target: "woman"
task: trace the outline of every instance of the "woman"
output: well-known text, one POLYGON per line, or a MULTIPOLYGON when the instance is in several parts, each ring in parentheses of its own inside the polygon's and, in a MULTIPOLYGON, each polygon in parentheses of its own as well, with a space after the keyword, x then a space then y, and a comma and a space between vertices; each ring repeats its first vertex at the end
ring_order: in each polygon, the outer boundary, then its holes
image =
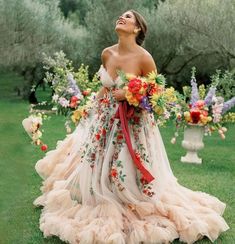
POLYGON ((221 233, 229 228, 222 216, 226 205, 216 198, 205 193, 192 191, 178 184, 171 170, 161 137, 153 119, 149 113, 137 112, 129 119, 128 124, 132 146, 139 154, 143 168, 137 168, 125 137, 119 112, 120 105, 125 104, 125 91, 121 87, 123 82, 116 70, 120 70, 138 76, 145 76, 152 71, 156 71, 156 66, 150 54, 140 46, 144 39, 147 28, 143 17, 132 9, 121 15, 116 23, 116 29, 119 39, 116 45, 106 48, 102 53, 102 64, 99 73, 103 86, 99 93, 90 117, 81 121, 74 132, 58 145, 56 149, 47 153, 45 157, 36 163, 36 170, 44 180, 41 190, 43 194, 35 200, 34 204, 44 206, 40 220, 40 229, 44 232, 44 236, 57 235, 61 239, 70 243, 168 243, 178 238, 182 241, 192 243, 206 235, 213 242, 221 233), (153 178, 147 180, 141 176, 142 169, 153 178))

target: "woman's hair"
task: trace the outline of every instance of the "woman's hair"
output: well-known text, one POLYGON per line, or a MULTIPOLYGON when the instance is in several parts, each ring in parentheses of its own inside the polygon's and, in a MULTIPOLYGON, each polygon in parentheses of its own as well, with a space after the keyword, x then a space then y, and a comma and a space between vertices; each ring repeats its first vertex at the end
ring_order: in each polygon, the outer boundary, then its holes
POLYGON ((143 16, 136 11, 134 10, 130 10, 128 11, 132 12, 136 19, 137 25, 141 30, 139 31, 137 36, 136 37, 136 43, 141 46, 143 43, 146 35, 147 29, 147 24, 143 16))

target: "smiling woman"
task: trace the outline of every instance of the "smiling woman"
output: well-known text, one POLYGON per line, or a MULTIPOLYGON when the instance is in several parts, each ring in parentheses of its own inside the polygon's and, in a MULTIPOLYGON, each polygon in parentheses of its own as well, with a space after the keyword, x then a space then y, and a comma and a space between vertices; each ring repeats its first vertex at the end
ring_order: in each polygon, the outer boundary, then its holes
POLYGON ((33 204, 44 206, 40 220, 40 228, 46 236, 55 235, 70 243, 126 243, 130 244, 141 243, 168 243, 178 238, 182 241, 192 243, 206 236, 212 241, 229 228, 222 216, 226 205, 215 197, 205 193, 193 191, 182 186, 178 182, 171 169, 162 139, 157 126, 152 116, 140 109, 131 107, 126 100, 126 91, 122 89, 123 81, 117 70, 121 70, 132 75, 136 79, 140 76, 146 77, 150 72, 157 73, 155 62, 152 57, 141 45, 144 39, 147 28, 143 17, 135 11, 131 10, 122 14, 117 21, 115 30, 119 38, 118 43, 105 49, 101 54, 102 65, 98 73, 103 85, 93 106, 90 117, 83 118, 74 132, 58 144, 56 149, 47 153, 45 157, 37 162, 36 170, 43 179, 42 195, 35 200, 33 204))

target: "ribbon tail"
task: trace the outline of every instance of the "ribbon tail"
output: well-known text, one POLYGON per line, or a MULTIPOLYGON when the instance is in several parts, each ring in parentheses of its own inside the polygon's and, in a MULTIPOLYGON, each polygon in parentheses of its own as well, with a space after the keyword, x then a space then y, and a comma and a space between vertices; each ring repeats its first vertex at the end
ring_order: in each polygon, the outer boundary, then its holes
POLYGON ((129 132, 127 119, 125 115, 126 115, 127 111, 127 104, 124 102, 120 102, 119 105, 118 109, 119 117, 121 122, 121 126, 126 142, 128 149, 133 160, 133 161, 142 174, 145 180, 149 183, 154 180, 154 178, 151 174, 142 164, 139 158, 137 158, 132 146, 129 132))

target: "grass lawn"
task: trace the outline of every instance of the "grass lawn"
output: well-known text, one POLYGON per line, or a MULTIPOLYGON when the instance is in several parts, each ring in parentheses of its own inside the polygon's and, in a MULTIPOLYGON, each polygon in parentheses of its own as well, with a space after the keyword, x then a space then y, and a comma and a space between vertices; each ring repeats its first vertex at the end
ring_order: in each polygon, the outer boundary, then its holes
MULTIPOLYGON (((41 180, 35 171, 34 166, 37 160, 43 157, 44 153, 30 144, 30 140, 24 131, 21 122, 28 114, 28 103, 18 98, 13 92, 14 84, 22 82, 21 78, 13 74, 0 74, 0 180, 0 243, 7 244, 21 244, 62 243, 59 239, 55 237, 44 239, 42 234, 39 229, 39 221, 40 209, 36 209, 31 202, 40 194, 39 188, 41 183, 41 180)), ((231 229, 222 234, 215 243, 231 244, 235 243, 235 139, 235 125, 229 125, 226 140, 222 141, 217 134, 210 137, 205 137, 205 148, 199 153, 203 160, 202 165, 183 164, 179 161, 180 157, 185 153, 184 149, 180 146, 181 137, 175 145, 170 144, 170 140, 174 130, 171 124, 165 128, 161 128, 162 135, 174 173, 181 184, 194 190, 203 191, 216 196, 227 204, 224 216, 231 229)), ((45 133, 43 139, 48 145, 50 150, 54 148, 57 140, 64 138, 65 134, 63 123, 63 117, 57 116, 52 116, 51 120, 45 121, 44 126, 45 133)), ((205 239, 196 243, 211 243, 205 239)), ((175 244, 180 242, 174 241, 175 244)))

